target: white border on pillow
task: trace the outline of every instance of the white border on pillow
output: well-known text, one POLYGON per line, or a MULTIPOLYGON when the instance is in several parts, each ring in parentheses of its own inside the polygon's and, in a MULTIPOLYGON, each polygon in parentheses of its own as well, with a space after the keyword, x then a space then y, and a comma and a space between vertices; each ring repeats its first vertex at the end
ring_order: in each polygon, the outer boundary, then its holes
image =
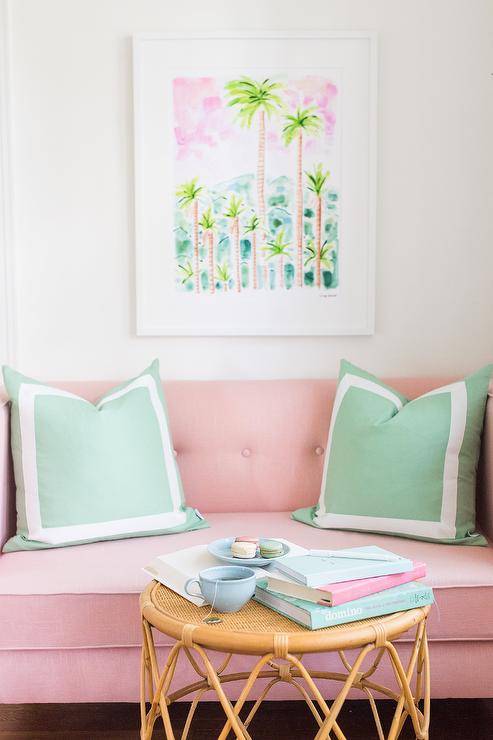
POLYGON ((456 538, 456 523, 458 488, 459 455, 465 431, 467 416, 467 390, 464 380, 430 391, 419 398, 449 392, 451 401, 450 429, 444 464, 441 516, 440 521, 429 521, 330 513, 326 511, 325 500, 327 469, 329 465, 333 431, 343 398, 351 387, 358 387, 386 398, 393 402, 398 412, 403 405, 399 397, 387 389, 370 380, 348 373, 341 380, 335 398, 328 438, 319 507, 313 521, 320 527, 367 530, 426 537, 439 539, 444 538, 456 538))
POLYGON ((86 524, 46 528, 42 526, 39 501, 36 453, 34 402, 36 397, 42 395, 51 395, 72 398, 91 405, 89 401, 71 393, 44 385, 24 383, 20 385, 18 397, 20 427, 22 446, 22 463, 25 497, 26 521, 29 539, 55 545, 64 543, 109 536, 159 530, 178 526, 186 521, 186 513, 179 510, 181 506, 181 498, 177 472, 167 423, 154 378, 150 375, 144 375, 137 378, 124 388, 102 399, 95 408, 99 410, 104 405, 140 387, 147 388, 152 406, 158 421, 173 507, 172 511, 159 514, 86 524))

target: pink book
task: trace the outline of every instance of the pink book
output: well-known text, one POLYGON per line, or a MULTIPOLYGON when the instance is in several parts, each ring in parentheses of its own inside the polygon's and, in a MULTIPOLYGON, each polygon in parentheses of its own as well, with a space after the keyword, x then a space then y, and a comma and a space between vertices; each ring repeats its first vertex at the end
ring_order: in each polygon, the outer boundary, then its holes
POLYGON ((424 563, 414 561, 412 570, 401 573, 341 582, 313 588, 282 578, 267 574, 268 588, 273 591, 290 596, 326 606, 336 606, 351 601, 397 586, 419 579, 426 575, 426 567, 424 563))

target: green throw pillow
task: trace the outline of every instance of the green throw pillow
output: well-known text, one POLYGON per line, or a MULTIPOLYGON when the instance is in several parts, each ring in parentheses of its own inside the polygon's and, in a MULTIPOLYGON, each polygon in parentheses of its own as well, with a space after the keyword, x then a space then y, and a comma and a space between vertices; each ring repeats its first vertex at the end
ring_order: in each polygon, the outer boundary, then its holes
POLYGON ((11 440, 16 484, 17 518, 17 534, 5 544, 4 552, 64 546, 104 540, 178 532, 208 526, 195 510, 185 506, 181 480, 174 456, 157 360, 140 375, 108 392, 95 405, 71 393, 39 383, 7 367, 3 368, 4 382, 11 401, 11 440))
POLYGON ((475 504, 476 476, 487 393, 493 366, 488 366, 465 379, 437 389, 411 401, 373 376, 347 362, 342 361, 327 443, 320 499, 317 506, 293 512, 293 518, 316 527, 378 532, 438 542, 482 545, 487 543, 475 530, 475 504))

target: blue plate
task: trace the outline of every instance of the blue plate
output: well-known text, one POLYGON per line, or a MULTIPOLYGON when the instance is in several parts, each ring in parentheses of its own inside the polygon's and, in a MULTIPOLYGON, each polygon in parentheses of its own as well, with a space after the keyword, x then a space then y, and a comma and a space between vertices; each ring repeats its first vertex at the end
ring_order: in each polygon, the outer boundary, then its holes
MULTIPOLYGON (((236 565, 255 566, 263 567, 275 561, 278 557, 282 557, 288 554, 290 550, 288 545, 281 543, 283 547, 283 554, 273 558, 264 558, 260 557, 250 558, 241 558, 233 557, 231 553, 231 545, 236 538, 230 537, 216 540, 210 543, 207 547, 210 554, 225 562, 236 565)), ((260 538, 260 543, 263 540, 273 538, 260 538)))

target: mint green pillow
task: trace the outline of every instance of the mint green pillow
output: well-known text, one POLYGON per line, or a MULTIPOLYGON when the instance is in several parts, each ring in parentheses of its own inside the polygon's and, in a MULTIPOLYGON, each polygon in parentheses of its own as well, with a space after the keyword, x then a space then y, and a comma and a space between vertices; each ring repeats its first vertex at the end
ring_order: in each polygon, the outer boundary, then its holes
POLYGON ((465 379, 437 389, 411 401, 374 376, 342 360, 327 443, 320 499, 317 506, 295 511, 292 518, 322 528, 370 531, 445 543, 485 545, 487 540, 475 530, 475 504, 476 476, 487 393, 493 366, 488 366, 465 379))
POLYGON ((11 440, 16 484, 17 532, 4 546, 4 552, 65 546, 103 540, 178 532, 208 526, 194 509, 186 507, 179 473, 174 456, 157 360, 140 375, 108 392, 95 405, 73 394, 37 382, 7 367, 3 367, 4 383, 11 400, 11 440))

